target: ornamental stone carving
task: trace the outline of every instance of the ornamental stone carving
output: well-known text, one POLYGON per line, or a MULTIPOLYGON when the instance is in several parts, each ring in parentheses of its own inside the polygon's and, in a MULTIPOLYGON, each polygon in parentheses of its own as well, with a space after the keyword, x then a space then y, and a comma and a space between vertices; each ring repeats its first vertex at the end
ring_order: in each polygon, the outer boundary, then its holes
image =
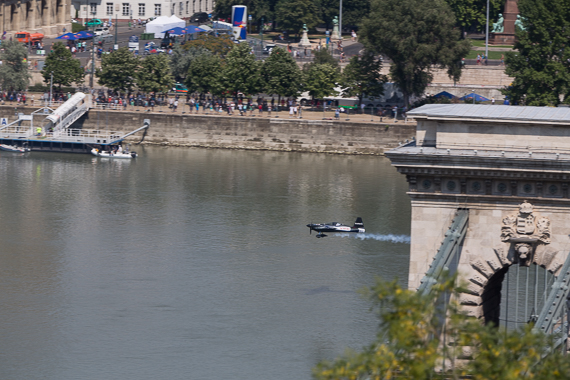
POLYGON ((505 243, 509 243, 513 246, 520 265, 528 266, 532 261, 533 255, 538 245, 550 244, 551 241, 550 220, 534 212, 532 204, 525 201, 519 205, 519 213, 507 216, 503 220, 501 231, 501 240, 505 243))

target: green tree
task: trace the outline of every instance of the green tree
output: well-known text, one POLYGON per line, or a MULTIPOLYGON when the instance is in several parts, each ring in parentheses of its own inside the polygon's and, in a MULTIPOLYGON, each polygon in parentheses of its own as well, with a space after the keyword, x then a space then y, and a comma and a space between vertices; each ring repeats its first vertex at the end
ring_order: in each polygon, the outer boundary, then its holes
POLYGON ((255 56, 251 52, 251 48, 248 43, 241 43, 234 46, 227 56, 225 62, 221 75, 221 83, 227 91, 234 94, 240 92, 247 96, 258 93, 262 86, 259 63, 255 60, 255 56))
POLYGON ((99 79, 99 84, 110 88, 116 91, 132 91, 135 86, 136 80, 136 74, 139 68, 140 61, 130 52, 126 46, 106 55, 103 55, 100 69, 96 71, 96 74, 99 79))
POLYGON ((518 5, 521 14, 525 19, 526 31, 516 31, 517 41, 514 47, 517 51, 506 53, 506 73, 514 78, 513 83, 502 93, 510 97, 512 103, 536 106, 557 105, 561 103, 570 103, 568 95, 570 91, 570 47, 568 43, 570 36, 570 0, 520 0, 518 5))
POLYGON ((84 71, 81 67, 80 61, 72 57, 72 53, 67 49, 63 43, 58 42, 53 45, 52 50, 46 57, 44 68, 41 72, 45 83, 50 83, 51 73, 53 73, 53 83, 59 86, 60 90, 62 85, 68 86, 75 82, 76 83, 82 82, 84 78, 84 71))
POLYGON ((15 41, 4 41, 2 45, 3 50, 0 54, 0 59, 2 63, 0 66, 0 84, 3 89, 15 91, 25 90, 28 86, 31 77, 28 71, 27 54, 27 50, 25 46, 15 41))
POLYGON ((321 21, 318 16, 319 12, 318 8, 313 0, 280 0, 276 7, 276 20, 280 27, 296 34, 299 34, 304 24, 310 29, 318 25, 321 21))
POLYGON ((342 24, 345 26, 349 26, 351 27, 358 26, 363 18, 367 16, 370 10, 370 0, 344 0, 343 5, 342 24))
POLYGON ((329 64, 314 64, 306 66, 304 73, 304 89, 309 92, 309 95, 314 99, 322 99, 328 96, 335 95, 337 94, 335 87, 340 78, 340 74, 338 69, 329 64))
MULTIPOLYGON (((449 5, 454 13, 456 18, 457 25, 464 31, 470 28, 475 28, 480 31, 484 31, 486 24, 486 9, 487 5, 486 0, 445 0, 449 5)), ((503 7, 506 0, 489 0, 489 22, 490 23, 489 30, 490 32, 492 29, 492 22, 497 19, 498 14, 503 12, 503 7)))
POLYGON ((359 106, 365 93, 368 96, 381 96, 384 91, 384 83, 388 80, 385 76, 381 74, 382 59, 378 58, 371 52, 365 51, 363 55, 352 57, 349 63, 343 71, 341 82, 343 89, 343 93, 348 97, 357 96, 359 99, 359 106))
POLYGON ((470 42, 460 39, 459 31, 455 27, 455 18, 447 3, 443 0, 426 1, 422 0, 372 0, 369 16, 363 20, 360 32, 361 40, 370 51, 387 56, 392 62, 390 69, 391 79, 398 85, 404 96, 405 105, 409 104, 410 95, 422 95, 433 77, 431 73, 432 68, 447 68, 449 76, 457 80, 461 72, 460 60, 470 51, 470 42))
POLYGON ((235 44, 230 38, 230 36, 224 34, 219 36, 207 35, 198 35, 198 38, 194 40, 188 41, 182 47, 187 50, 194 48, 202 49, 206 49, 210 51, 215 54, 219 54, 221 57, 225 57, 233 47, 235 44))
POLYGON ((171 56, 169 61, 172 72, 174 79, 178 82, 184 82, 188 73, 188 70, 193 59, 194 59, 201 55, 206 54, 212 55, 210 51, 202 47, 197 47, 193 46, 188 49, 183 48, 181 45, 176 45, 171 56))
POLYGON ((223 89, 220 80, 222 69, 222 59, 217 55, 213 54, 209 52, 196 56, 190 63, 185 83, 187 85, 189 92, 196 92, 204 94, 209 92, 215 95, 222 95, 223 89))
MULTIPOLYGON (((332 29, 333 25, 333 20, 335 16, 338 17, 339 13, 339 2, 336 0, 318 0, 316 4, 318 8, 318 15, 319 17, 325 25, 327 29, 332 29)), ((344 20, 346 7, 345 7, 343 1, 343 22, 344 20)))
POLYGON ((263 64, 261 69, 261 73, 265 87, 265 92, 269 94, 276 94, 279 96, 278 101, 279 105, 282 97, 296 97, 300 92, 302 81, 302 73, 295 61, 287 51, 281 47, 277 47, 272 50, 270 55, 263 64))
POLYGON ((386 379, 397 378, 418 380, 440 378, 449 379, 472 378, 478 380, 513 380, 522 378, 537 379, 564 379, 570 377, 570 364, 560 352, 551 352, 544 360, 540 359, 548 353, 552 342, 541 333, 533 331, 531 325, 515 330, 498 332, 496 326, 481 324, 479 320, 466 316, 457 301, 463 289, 455 285, 455 279, 451 278, 433 286, 431 293, 424 295, 415 291, 402 289, 396 281, 388 283, 379 281, 364 293, 372 302, 380 320, 379 331, 374 342, 360 351, 350 351, 343 357, 331 362, 321 362, 313 369, 314 378, 321 380, 358 379, 386 379), (457 358, 469 359, 466 365, 457 362, 457 358), (472 357, 465 357, 466 349, 470 349, 472 357))
POLYGON ((332 56, 332 52, 330 49, 326 48, 322 48, 322 49, 314 51, 314 58, 312 63, 310 64, 329 64, 335 68, 339 68, 339 63, 337 59, 336 59, 332 56))
POLYGON ((136 84, 142 91, 147 92, 165 93, 172 89, 174 82, 174 78, 170 69, 168 56, 161 54, 152 54, 154 55, 149 55, 141 61, 141 65, 136 77, 136 84))

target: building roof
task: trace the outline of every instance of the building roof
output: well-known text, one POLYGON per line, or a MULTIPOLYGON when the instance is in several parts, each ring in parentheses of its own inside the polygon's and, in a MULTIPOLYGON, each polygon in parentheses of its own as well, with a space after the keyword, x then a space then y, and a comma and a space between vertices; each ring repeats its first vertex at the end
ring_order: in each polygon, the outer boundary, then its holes
POLYGON ((435 119, 490 119, 506 121, 523 122, 545 122, 570 124, 570 108, 566 107, 543 107, 521 106, 497 105, 448 104, 429 104, 407 112, 408 117, 435 119))

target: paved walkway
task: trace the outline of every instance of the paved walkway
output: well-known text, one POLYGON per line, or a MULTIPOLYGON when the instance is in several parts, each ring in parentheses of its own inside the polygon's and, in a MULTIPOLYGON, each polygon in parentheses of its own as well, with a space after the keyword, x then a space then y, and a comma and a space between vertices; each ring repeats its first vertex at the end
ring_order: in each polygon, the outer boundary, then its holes
MULTIPOLYGON (((245 117, 268 118, 272 118, 285 120, 290 119, 319 120, 333 120, 363 123, 377 123, 394 124, 394 119, 391 117, 380 117, 375 115, 365 114, 340 114, 340 119, 335 119, 335 112, 329 110, 325 112, 319 111, 315 111, 303 110, 301 116, 290 116, 288 111, 274 112, 276 111, 259 113, 259 111, 249 112, 244 112, 244 116, 240 116, 239 111, 236 110, 232 115, 228 115, 227 112, 204 111, 201 109, 198 113, 189 111, 189 107, 184 105, 173 111, 166 106, 160 106, 154 107, 154 110, 150 110, 144 107, 136 107, 128 106, 126 111, 131 112, 138 112, 146 114, 157 114, 196 115, 214 117, 223 117, 240 118, 245 117)), ((95 109, 102 110, 106 110, 110 112, 126 112, 123 110, 113 110, 99 106, 95 109)), ((400 117, 397 123, 416 123, 411 119, 406 121, 400 117)))

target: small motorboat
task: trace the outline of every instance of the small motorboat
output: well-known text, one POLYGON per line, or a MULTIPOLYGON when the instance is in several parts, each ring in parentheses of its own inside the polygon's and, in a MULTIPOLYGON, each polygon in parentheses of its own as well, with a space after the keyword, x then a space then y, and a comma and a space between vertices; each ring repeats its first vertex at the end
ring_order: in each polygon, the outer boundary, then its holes
POLYGON ((29 152, 32 150, 30 148, 26 147, 20 147, 12 145, 2 144, 0 144, 0 150, 9 152, 18 153, 24 153, 29 152))
POLYGON ((103 151, 95 148, 91 150, 91 152, 94 156, 107 158, 124 159, 130 159, 138 157, 136 152, 121 152, 103 151))

